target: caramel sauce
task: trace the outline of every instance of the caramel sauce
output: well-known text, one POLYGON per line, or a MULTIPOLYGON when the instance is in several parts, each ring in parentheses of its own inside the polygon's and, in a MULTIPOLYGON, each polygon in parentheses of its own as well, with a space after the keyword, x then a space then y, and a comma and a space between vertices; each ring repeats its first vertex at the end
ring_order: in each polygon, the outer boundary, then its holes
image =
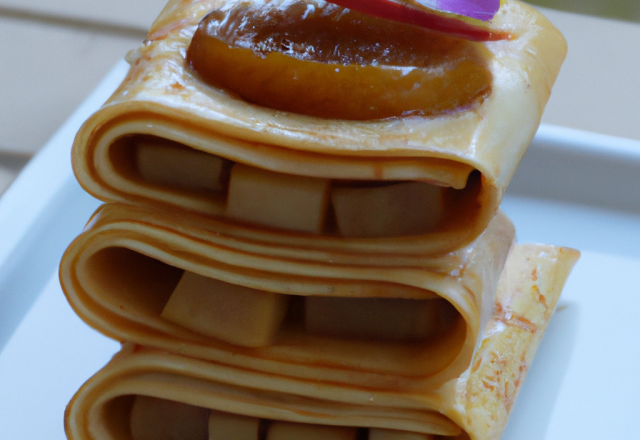
POLYGON ((415 26, 379 19, 327 3, 299 2, 281 2, 276 0, 260 4, 244 2, 213 11, 203 20, 194 36, 187 55, 188 62, 205 81, 233 92, 248 102, 279 110, 327 118, 354 120, 366 120, 413 115, 434 116, 467 108, 481 101, 490 93, 492 77, 486 62, 486 50, 481 44, 433 33, 415 26))

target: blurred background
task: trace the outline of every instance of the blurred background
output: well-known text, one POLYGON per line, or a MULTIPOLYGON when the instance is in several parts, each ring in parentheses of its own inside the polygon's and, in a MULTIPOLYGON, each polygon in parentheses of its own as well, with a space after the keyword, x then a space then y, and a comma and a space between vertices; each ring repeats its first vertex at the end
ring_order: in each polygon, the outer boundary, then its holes
MULTIPOLYGON (((91 91, 114 64, 143 40, 152 21, 165 4, 167 0, 0 0, 0 194, 5 190, 20 170, 91 91)), ((545 7, 546 16, 563 32, 569 43, 570 51, 543 119, 547 123, 640 140, 640 29, 640 3, 635 0, 531 0, 545 7)))

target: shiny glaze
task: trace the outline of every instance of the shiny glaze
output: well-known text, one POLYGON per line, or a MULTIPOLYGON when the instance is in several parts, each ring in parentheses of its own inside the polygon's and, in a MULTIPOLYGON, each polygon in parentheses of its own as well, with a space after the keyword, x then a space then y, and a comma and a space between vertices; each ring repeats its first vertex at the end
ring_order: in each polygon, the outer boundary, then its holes
POLYGON ((481 102, 490 93, 492 78, 486 63, 489 54, 480 44, 437 34, 415 26, 376 18, 321 2, 282 2, 276 0, 264 3, 258 1, 233 4, 215 10, 202 21, 192 40, 187 57, 190 64, 201 77, 211 84, 224 87, 249 102, 276 109, 326 118, 353 120, 368 120, 411 115, 432 116, 467 109, 481 102))

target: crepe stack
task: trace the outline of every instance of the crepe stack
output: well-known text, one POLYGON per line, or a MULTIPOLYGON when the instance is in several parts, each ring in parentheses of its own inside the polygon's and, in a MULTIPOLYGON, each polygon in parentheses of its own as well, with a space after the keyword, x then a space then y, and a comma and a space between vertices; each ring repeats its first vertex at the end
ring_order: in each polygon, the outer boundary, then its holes
MULTIPOLYGON (((578 252, 552 246, 514 244, 516 230, 498 208, 503 194, 536 129, 565 52, 564 39, 539 13, 519 2, 506 1, 491 25, 511 38, 479 43, 434 36, 449 51, 472 52, 489 83, 477 100, 459 108, 371 120, 274 109, 215 85, 194 70, 190 45, 202 19, 246 7, 247 1, 173 0, 165 7, 142 47, 128 56, 132 70, 110 100, 83 125, 75 141, 73 159, 77 179, 91 194, 105 201, 64 255, 60 271, 62 286, 72 307, 90 326, 124 343, 122 351, 78 392, 66 411, 66 429, 69 440, 222 439, 252 440, 317 439, 387 440, 447 438, 497 440, 578 252)), ((331 17, 351 14, 324 3, 307 2, 304 7, 331 17)), ((276 12, 301 3, 268 1, 276 12)))

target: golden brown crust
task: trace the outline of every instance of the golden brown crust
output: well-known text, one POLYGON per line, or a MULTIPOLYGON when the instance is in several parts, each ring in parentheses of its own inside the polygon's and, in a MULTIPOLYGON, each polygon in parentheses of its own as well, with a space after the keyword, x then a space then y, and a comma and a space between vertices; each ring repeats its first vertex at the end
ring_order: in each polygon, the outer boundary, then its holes
POLYGON ((510 411, 545 331, 547 325, 553 314, 564 284, 580 253, 576 250, 545 245, 516 245, 508 259, 499 284, 494 313, 484 331, 485 336, 475 355, 470 368, 457 382, 454 410, 446 413, 468 432, 472 433, 471 439, 498 439, 506 424, 510 411))

